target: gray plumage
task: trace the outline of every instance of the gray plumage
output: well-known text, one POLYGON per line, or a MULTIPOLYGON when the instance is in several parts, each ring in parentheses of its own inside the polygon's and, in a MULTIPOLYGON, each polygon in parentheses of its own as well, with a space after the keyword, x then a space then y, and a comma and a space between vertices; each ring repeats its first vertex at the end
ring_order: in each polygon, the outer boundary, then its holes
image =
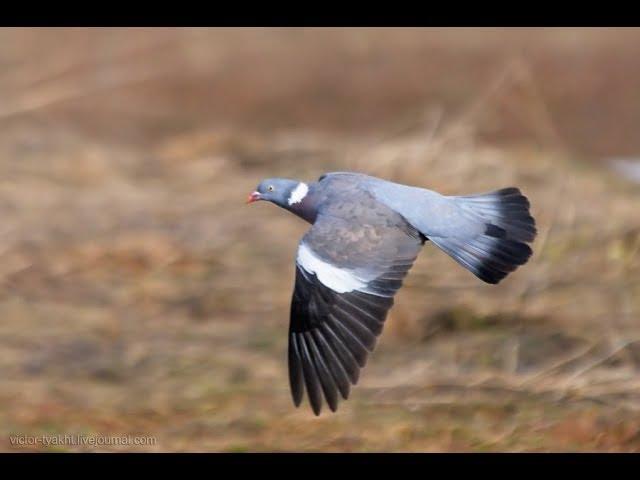
POLYGON ((261 200, 271 201, 313 224, 300 243, 296 264, 296 279, 291 309, 289 345, 289 364, 290 382, 294 404, 300 405, 305 388, 314 413, 319 414, 323 396, 332 410, 337 409, 338 393, 346 400, 351 385, 355 385, 370 353, 374 348, 395 295, 424 243, 429 240, 482 280, 494 284, 528 260, 532 252, 527 243, 532 242, 536 234, 535 221, 529 213, 529 201, 515 187, 482 194, 463 196, 445 196, 430 190, 398 184, 358 173, 336 172, 323 175, 317 182, 307 185, 298 181, 285 179, 265 179, 250 197, 250 201, 261 200))

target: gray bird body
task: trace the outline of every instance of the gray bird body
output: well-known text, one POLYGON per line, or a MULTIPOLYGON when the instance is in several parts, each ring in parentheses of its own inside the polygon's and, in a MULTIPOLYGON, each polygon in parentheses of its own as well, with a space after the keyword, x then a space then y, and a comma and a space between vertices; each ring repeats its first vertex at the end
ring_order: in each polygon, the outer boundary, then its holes
POLYGON ((403 185, 363 174, 344 172, 336 172, 323 175, 321 183, 326 183, 323 188, 330 188, 335 191, 338 183, 338 190, 351 182, 361 189, 373 195, 377 201, 385 205, 401 215, 417 229, 425 235, 430 235, 446 236, 462 228, 469 227, 460 223, 459 209, 451 197, 447 197, 428 189, 403 185), (455 220, 454 225, 450 224, 452 219, 455 220))
POLYGON ((351 385, 355 385, 382 328, 394 296, 425 242, 430 240, 459 263, 485 282, 495 284, 528 260, 532 252, 528 245, 536 236, 535 222, 529 213, 529 201, 515 187, 482 194, 465 196, 445 196, 427 189, 399 184, 358 173, 336 172, 323 175, 317 182, 309 184, 288 179, 266 179, 250 197, 250 201, 269 200, 313 224, 301 240, 296 259, 296 279, 291 309, 289 345, 289 364, 290 382, 294 403, 300 405, 305 388, 314 412, 319 415, 323 396, 333 411, 337 408, 338 394, 347 399, 351 385))

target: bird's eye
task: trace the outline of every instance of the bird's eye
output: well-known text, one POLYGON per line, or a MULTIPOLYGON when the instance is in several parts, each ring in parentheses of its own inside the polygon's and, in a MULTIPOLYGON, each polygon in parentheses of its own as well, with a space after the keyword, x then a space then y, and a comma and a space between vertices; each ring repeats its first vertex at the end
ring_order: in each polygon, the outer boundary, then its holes
POLYGON ((267 190, 270 192, 274 191, 274 189, 273 185, 269 185, 267 190))

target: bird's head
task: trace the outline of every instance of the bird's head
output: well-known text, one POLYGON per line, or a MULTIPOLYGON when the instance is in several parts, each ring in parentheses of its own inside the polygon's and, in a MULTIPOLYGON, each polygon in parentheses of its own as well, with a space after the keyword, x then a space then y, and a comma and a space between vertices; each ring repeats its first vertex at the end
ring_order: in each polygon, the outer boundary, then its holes
POLYGON ((257 187, 256 190, 249 195, 247 203, 252 203, 259 200, 266 200, 285 208, 301 201, 307 194, 309 187, 303 182, 297 180, 278 178, 264 179, 257 187))

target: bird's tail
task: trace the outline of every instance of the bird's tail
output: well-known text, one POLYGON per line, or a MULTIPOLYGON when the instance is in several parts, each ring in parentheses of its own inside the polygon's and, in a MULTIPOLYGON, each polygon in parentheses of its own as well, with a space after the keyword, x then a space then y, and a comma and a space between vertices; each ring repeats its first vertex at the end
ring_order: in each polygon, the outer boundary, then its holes
POLYGON ((431 240, 459 263, 485 282, 495 284, 519 266, 525 264, 533 252, 527 243, 533 242, 537 232, 534 219, 529 212, 530 202, 517 188, 511 187, 483 194, 453 197, 466 216, 483 223, 480 232, 472 236, 438 238, 430 237, 431 240))

